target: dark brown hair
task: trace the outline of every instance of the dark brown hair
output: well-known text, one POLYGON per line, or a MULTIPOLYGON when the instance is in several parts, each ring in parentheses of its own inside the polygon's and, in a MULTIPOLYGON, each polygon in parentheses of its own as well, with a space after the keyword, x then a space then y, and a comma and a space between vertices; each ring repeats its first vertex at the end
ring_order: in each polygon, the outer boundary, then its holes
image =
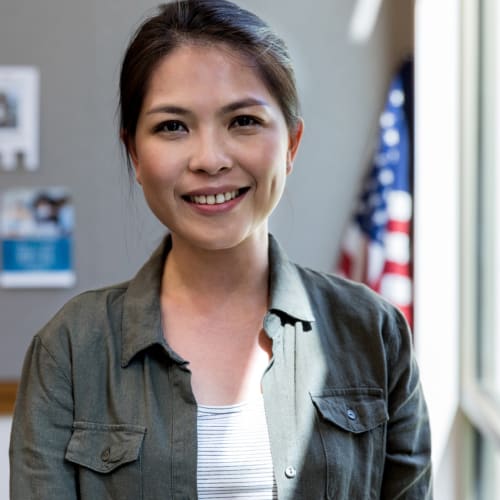
POLYGON ((247 56, 255 65, 271 94, 277 99, 290 131, 295 131, 299 118, 299 105, 293 69, 286 45, 259 17, 227 0, 177 0, 159 6, 159 13, 148 19, 138 28, 127 49, 123 60, 120 77, 120 132, 126 148, 135 136, 138 118, 152 73, 163 57, 177 47, 187 43, 221 43, 247 56))

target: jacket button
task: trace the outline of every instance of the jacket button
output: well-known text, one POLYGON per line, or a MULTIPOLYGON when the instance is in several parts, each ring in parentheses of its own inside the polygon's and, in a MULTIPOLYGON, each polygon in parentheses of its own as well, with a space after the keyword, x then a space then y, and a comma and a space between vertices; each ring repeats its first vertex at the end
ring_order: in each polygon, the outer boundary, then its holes
POLYGON ((356 420, 357 416, 355 412, 351 409, 348 409, 347 411, 347 415, 350 420, 356 420))
POLYGON ((102 452, 101 457, 102 461, 107 462, 109 460, 110 456, 110 448, 108 447, 102 452))
POLYGON ((296 469, 292 466, 288 466, 285 470, 285 476, 288 478, 294 478, 296 475, 296 469))

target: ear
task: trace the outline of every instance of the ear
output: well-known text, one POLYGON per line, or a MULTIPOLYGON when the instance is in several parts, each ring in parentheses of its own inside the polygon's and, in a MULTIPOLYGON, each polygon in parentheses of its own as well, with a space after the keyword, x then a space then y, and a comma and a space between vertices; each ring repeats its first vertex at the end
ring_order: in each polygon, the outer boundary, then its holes
POLYGON ((136 149, 135 142, 123 128, 120 133, 120 138, 125 148, 134 168, 136 179, 139 184, 141 183, 139 172, 139 163, 136 149))
POLYGON ((304 128, 304 121, 300 117, 294 131, 290 133, 289 138, 289 144, 287 154, 287 164, 286 171, 287 175, 290 174, 293 168, 293 163, 295 159, 302 137, 304 128))

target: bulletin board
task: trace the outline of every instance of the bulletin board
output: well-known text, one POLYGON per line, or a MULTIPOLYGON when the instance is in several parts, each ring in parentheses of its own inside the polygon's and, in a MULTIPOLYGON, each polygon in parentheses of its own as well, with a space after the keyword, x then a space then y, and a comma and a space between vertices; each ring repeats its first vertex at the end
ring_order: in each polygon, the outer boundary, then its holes
POLYGON ((0 381, 0 415, 9 414, 13 412, 15 400, 18 384, 14 381, 0 381))

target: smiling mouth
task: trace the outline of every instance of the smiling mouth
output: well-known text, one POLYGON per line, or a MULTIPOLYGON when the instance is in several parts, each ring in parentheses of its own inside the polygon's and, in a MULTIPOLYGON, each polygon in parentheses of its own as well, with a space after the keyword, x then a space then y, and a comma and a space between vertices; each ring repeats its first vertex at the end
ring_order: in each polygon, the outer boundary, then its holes
POLYGON ((241 196, 249 190, 249 188, 239 188, 241 189, 230 191, 213 194, 202 195, 184 196, 183 198, 191 203, 203 205, 216 205, 225 203, 241 196))

